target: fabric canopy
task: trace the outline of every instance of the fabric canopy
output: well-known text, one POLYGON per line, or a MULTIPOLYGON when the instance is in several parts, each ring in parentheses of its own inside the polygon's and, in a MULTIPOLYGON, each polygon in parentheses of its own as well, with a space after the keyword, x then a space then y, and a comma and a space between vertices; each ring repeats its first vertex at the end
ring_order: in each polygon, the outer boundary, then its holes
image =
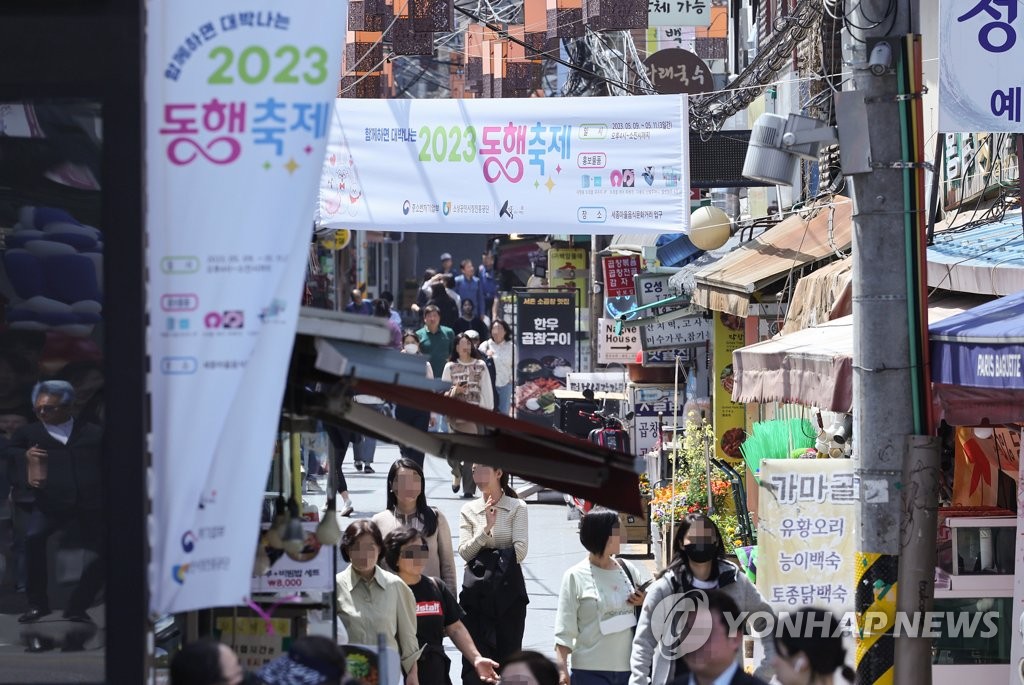
POLYGON ((809 220, 798 214, 794 214, 756 238, 743 244, 726 256, 696 273, 693 303, 708 309, 746 317, 753 293, 783 278, 793 269, 808 265, 849 249, 852 241, 852 202, 847 198, 836 195, 830 204, 817 209, 809 220))
MULTIPOLYGON (((849 413, 853 408, 852 380, 854 335, 852 315, 742 348, 733 352, 734 382, 732 400, 743 403, 775 401, 799 403, 831 411, 849 413)), ((930 302, 928 307, 929 321, 936 322, 960 313, 979 302, 980 298, 968 296, 952 296, 930 302)))
POLYGON ((930 326, 931 366, 933 382, 979 388, 1024 390, 1024 290, 1015 294, 992 301, 930 326))

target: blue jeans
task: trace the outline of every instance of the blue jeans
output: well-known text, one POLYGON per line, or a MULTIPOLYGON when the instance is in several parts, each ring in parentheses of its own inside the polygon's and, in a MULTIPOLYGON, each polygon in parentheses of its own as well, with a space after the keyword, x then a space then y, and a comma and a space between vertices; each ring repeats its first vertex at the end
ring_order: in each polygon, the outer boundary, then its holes
POLYGON ((571 685, 628 685, 630 675, 630 671, 602 671, 594 670, 572 669, 570 675, 570 681, 571 685))
POLYGON ((500 413, 506 415, 510 415, 510 408, 513 388, 513 384, 511 383, 502 386, 498 386, 496 389, 498 397, 498 405, 495 409, 500 413))

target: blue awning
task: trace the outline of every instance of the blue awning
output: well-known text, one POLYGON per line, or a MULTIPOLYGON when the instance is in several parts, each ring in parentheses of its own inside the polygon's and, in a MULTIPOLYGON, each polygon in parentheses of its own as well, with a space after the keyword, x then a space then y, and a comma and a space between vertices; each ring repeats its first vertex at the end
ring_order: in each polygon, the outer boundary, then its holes
POLYGON ((932 380, 937 383, 989 389, 1024 389, 1024 296, 1024 291, 1013 294, 973 308, 930 326, 930 344, 932 380))

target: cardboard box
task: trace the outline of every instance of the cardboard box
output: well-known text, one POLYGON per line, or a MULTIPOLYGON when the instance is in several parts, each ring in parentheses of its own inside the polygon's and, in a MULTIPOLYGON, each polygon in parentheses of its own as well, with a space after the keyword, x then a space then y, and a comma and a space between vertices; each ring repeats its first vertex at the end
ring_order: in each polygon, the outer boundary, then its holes
POLYGON ((650 530, 648 523, 644 518, 630 514, 621 513, 619 517, 620 533, 622 543, 645 543, 649 540, 650 530))

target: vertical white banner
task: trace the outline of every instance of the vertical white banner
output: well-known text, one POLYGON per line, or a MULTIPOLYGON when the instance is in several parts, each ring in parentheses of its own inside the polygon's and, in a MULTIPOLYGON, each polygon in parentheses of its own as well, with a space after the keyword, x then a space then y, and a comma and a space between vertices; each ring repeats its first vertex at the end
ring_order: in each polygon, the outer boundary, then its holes
POLYGON ((346 3, 328 0, 270 1, 258 5, 234 0, 152 0, 148 3, 146 100, 150 387, 152 396, 151 610, 162 613, 239 604, 248 595, 261 508, 295 330, 313 219, 312 214, 339 77, 346 3))

